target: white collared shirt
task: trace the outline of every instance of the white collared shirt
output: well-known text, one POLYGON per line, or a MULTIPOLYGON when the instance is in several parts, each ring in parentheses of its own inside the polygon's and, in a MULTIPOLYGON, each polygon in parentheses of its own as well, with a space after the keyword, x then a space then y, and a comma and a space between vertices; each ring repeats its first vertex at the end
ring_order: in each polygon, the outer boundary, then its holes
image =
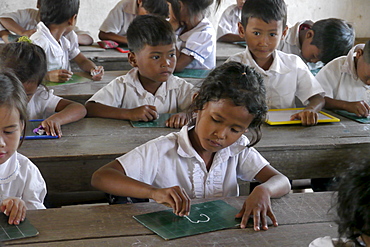
POLYGON ((220 19, 218 24, 217 35, 217 39, 227 34, 234 34, 239 35, 238 26, 238 24, 241 20, 241 9, 236 5, 238 4, 233 4, 228 7, 223 13, 220 19))
POLYGON ((28 103, 27 108, 29 119, 45 119, 49 117, 55 113, 57 105, 62 98, 53 94, 53 90, 52 89, 46 90, 43 86, 39 86, 31 99, 28 103))
POLYGON ((193 93, 193 85, 178 77, 171 75, 167 81, 162 83, 154 95, 144 89, 138 77, 138 68, 133 68, 125 75, 116 78, 93 95, 88 101, 92 101, 114 107, 129 109, 136 108, 143 105, 152 105, 156 106, 157 111, 159 114, 164 113, 177 113, 183 111, 190 105, 193 93))
POLYGON ((247 47, 245 51, 232 56, 225 62, 234 61, 240 62, 253 68, 263 76, 265 83, 267 104, 270 109, 296 108, 295 99, 296 96, 305 106, 309 103, 308 99, 317 94, 324 96, 324 91, 319 83, 312 74, 302 60, 302 59, 295 55, 286 53, 276 50, 273 53, 273 63, 267 71, 263 69, 256 63, 247 47))
POLYGON ((237 178, 247 181, 252 181, 261 169, 269 164, 254 148, 247 148, 246 146, 249 142, 246 136, 242 135, 235 143, 217 152, 214 157, 213 162, 209 171, 207 171, 205 162, 193 148, 188 135, 188 126, 184 126, 181 131, 162 136, 148 142, 138 147, 117 159, 120 163, 125 171, 127 176, 159 188, 166 188, 174 186, 178 186, 183 187, 190 198, 201 198, 239 196, 239 190, 237 178))

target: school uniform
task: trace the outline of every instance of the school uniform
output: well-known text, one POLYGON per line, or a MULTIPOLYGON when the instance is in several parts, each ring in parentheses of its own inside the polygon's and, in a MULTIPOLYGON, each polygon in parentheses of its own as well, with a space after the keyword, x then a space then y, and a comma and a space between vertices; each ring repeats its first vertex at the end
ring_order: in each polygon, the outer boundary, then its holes
POLYGON ((318 81, 317 81, 303 61, 298 56, 291 54, 287 54, 281 51, 275 50, 272 55, 274 59, 272 64, 267 71, 263 69, 256 63, 248 48, 243 52, 238 53, 230 57, 226 62, 233 61, 240 62, 253 68, 263 76, 266 89, 266 96, 267 104, 270 109, 279 109, 296 107, 295 98, 296 96, 305 106, 309 103, 308 99, 317 94, 324 96, 324 91, 318 81))
POLYGON ((15 152, 7 161, 0 165, 0 202, 10 197, 16 197, 21 199, 25 202, 27 209, 45 209, 43 203, 46 193, 46 185, 44 180, 39 170, 28 158, 17 152, 15 152))
POLYGON ((70 60, 74 59, 80 52, 78 42, 78 38, 75 32, 73 30, 65 36, 62 36, 58 42, 52 35, 49 29, 45 25, 41 20, 37 25, 37 30, 30 38, 34 44, 39 45, 45 51, 47 60, 48 71, 51 71, 61 69, 71 70, 69 59, 70 60))
POLYGON ((183 111, 190 105, 193 92, 193 85, 176 76, 171 75, 167 81, 162 83, 154 95, 143 88, 138 76, 138 68, 133 68, 125 75, 118 77, 94 94, 88 101, 90 101, 114 107, 129 109, 136 108, 143 105, 152 105, 156 106, 157 111, 159 114, 164 113, 177 113, 183 111))
POLYGON ((57 105, 62 98, 53 94, 53 90, 52 89, 46 90, 43 86, 39 86, 31 99, 28 103, 27 107, 27 111, 29 115, 29 119, 45 119, 49 117, 54 114, 56 109, 57 105))
POLYGON ((180 186, 185 189, 190 198, 202 198, 239 196, 239 190, 237 178, 247 181, 252 181, 261 169, 269 163, 260 155, 256 149, 245 147, 249 142, 248 138, 243 135, 233 144, 219 151, 215 154, 211 168, 207 171, 205 162, 199 155, 193 147, 188 136, 188 132, 192 127, 185 126, 178 132, 171 133, 166 136, 162 136, 148 142, 136 148, 125 155, 117 158, 125 171, 126 175, 132 178, 154 186, 158 188, 165 188, 175 186, 180 186))
POLYGON ((327 97, 338 100, 351 101, 360 101, 366 99, 366 91, 365 84, 358 78, 356 69, 354 61, 354 57, 356 56, 356 50, 364 48, 364 44, 358 44, 350 50, 347 56, 342 56, 335 59, 330 62, 322 68, 316 76, 316 78, 322 86, 325 91, 327 97))
POLYGON ((181 33, 184 28, 180 28, 177 32, 177 38, 176 47, 180 52, 190 56, 194 57, 194 59, 191 63, 186 66, 187 69, 204 69, 208 70, 213 69, 216 65, 216 34, 212 24, 207 18, 204 18, 197 26, 190 30, 182 34, 181 33))
POLYGON ((217 39, 227 34, 239 34, 238 28, 238 24, 241 20, 241 9, 236 5, 238 4, 234 4, 230 6, 223 12, 218 24, 217 35, 217 39))
POLYGON ((123 36, 127 36, 127 30, 130 24, 137 15, 137 9, 138 9, 136 0, 123 0, 118 2, 116 6, 112 9, 98 30, 108 33, 112 33, 117 34, 123 36))

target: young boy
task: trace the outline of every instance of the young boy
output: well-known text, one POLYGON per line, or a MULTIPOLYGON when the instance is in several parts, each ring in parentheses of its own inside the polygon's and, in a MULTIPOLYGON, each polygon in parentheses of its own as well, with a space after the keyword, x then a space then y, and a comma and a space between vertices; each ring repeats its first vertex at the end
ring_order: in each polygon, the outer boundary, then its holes
POLYGON ((168 18, 169 14, 169 8, 168 4, 166 0, 122 0, 112 9, 103 23, 100 28, 99 37, 102 40, 112 40, 118 43, 123 44, 127 44, 127 30, 130 24, 137 15, 154 14, 160 16, 164 18, 168 18))
MULTIPOLYGON (((4 13, 0 15, 0 37, 7 43, 12 41, 12 37, 16 38, 20 36, 25 36, 29 37, 36 32, 36 27, 40 19, 39 11, 40 5, 40 0, 37 0, 37 9, 30 8, 17 10, 16 12, 4 13), (13 32, 16 35, 12 35, 13 32)), ((93 43, 93 39, 89 33, 90 32, 80 30, 75 26, 73 31, 78 35, 78 41, 79 45, 90 45, 93 43)))
POLYGON ((321 68, 325 64, 337 57, 345 55, 353 46, 355 37, 353 26, 344 20, 333 18, 320 20, 314 23, 312 21, 308 20, 298 22, 292 27, 288 29, 284 38, 277 49, 290 54, 294 54, 300 56, 308 65, 312 69, 321 68))
POLYGON ((40 21, 37 25, 37 31, 30 37, 33 42, 34 43, 42 47, 46 53, 48 65, 48 72, 45 78, 47 81, 60 82, 64 82, 69 80, 73 73, 71 72, 69 60, 74 60, 82 70, 91 74, 93 80, 101 80, 104 73, 103 67, 97 67, 93 62, 89 60, 82 54, 78 48, 77 35, 72 30, 75 26, 77 18, 77 14, 79 9, 79 0, 41 0, 40 13, 40 21))
MULTIPOLYGON (((190 105, 191 101, 193 85, 180 78, 172 75, 176 64, 176 60, 175 35, 169 22, 160 17, 148 15, 145 15, 136 17, 127 30, 128 46, 130 50, 128 57, 130 64, 134 67, 125 75, 117 78, 93 95, 86 104, 89 116, 111 118, 138 121, 151 121, 158 118, 158 114, 165 113, 175 113, 183 111, 190 105)), ((179 128, 186 124, 186 113, 180 113, 171 117, 167 122, 167 127, 172 127, 179 128)))
POLYGON ((228 43, 235 42, 244 41, 244 39, 240 37, 238 30, 238 24, 240 21, 242 8, 245 1, 246 0, 236 0, 236 4, 233 4, 228 7, 223 13, 219 21, 217 31, 217 41, 226 42, 230 42, 228 43))
POLYGON ((267 95, 267 102, 270 109, 277 108, 290 108, 295 107, 295 97, 298 97, 303 104, 307 105, 304 110, 291 116, 291 119, 300 119, 303 125, 313 125, 317 123, 318 119, 318 113, 324 105, 323 89, 308 69, 302 60, 298 56, 286 53, 276 50, 279 43, 286 31, 286 6, 283 0, 249 0, 243 5, 241 23, 239 23, 239 33, 245 40, 248 45, 245 51, 231 57, 226 61, 235 61, 240 62, 255 68, 257 72, 261 73, 264 77, 267 95))
POLYGON ((366 117, 370 115, 369 97, 370 89, 366 90, 366 85, 370 85, 370 40, 363 44, 359 44, 351 49, 347 56, 343 56, 335 59, 322 68, 316 77, 321 84, 325 91, 325 108, 345 110, 354 113, 360 117, 366 117))

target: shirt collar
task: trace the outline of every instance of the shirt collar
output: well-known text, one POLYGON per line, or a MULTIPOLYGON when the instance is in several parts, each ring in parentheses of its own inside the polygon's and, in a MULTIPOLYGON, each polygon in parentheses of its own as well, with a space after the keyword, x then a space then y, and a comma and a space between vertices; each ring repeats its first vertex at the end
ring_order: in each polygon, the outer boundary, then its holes
POLYGON ((356 51, 359 49, 363 49, 365 45, 366 44, 359 44, 355 46, 349 51, 349 52, 344 63, 343 62, 342 69, 341 67, 342 72, 351 74, 354 80, 356 80, 358 79, 357 72, 355 64, 354 59, 356 56, 356 51))
POLYGON ((137 1, 128 1, 128 3, 123 6, 123 12, 131 14, 136 15, 138 10, 138 6, 137 1))
POLYGON ((47 40, 52 44, 50 47, 52 53, 54 57, 57 57, 64 56, 64 50, 69 50, 70 48, 70 42, 62 35, 61 39, 58 42, 51 33, 49 29, 43 22, 39 22, 38 25, 38 29, 41 30, 42 34, 47 37, 47 40))
POLYGON ((19 162, 17 158, 17 152, 15 152, 7 161, 2 164, 0 164, 0 184, 5 184, 15 180, 19 172, 19 162))

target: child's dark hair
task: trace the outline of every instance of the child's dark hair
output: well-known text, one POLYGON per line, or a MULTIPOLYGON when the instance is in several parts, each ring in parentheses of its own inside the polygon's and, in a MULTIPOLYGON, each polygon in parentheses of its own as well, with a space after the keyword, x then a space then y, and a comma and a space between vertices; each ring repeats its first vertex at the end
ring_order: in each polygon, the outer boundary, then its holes
POLYGON ((155 46, 162 45, 167 45, 175 43, 175 36, 174 32, 170 23, 163 18, 158 16, 150 15, 142 15, 136 17, 131 23, 127 31, 128 48, 129 48, 131 52, 137 52, 141 50, 145 45, 155 46))
POLYGON ((242 10, 241 22, 244 28, 247 26, 249 18, 253 17, 261 19, 268 24, 270 21, 282 21, 282 28, 284 29, 286 25, 287 19, 287 8, 284 0, 247 0, 244 4, 242 10))
POLYGON ((142 0, 142 6, 149 14, 161 16, 161 17, 166 18, 169 16, 169 8, 168 4, 166 0, 142 0))
POLYGON ((317 46, 321 51, 319 58, 323 63, 327 63, 336 58, 347 54, 354 44, 355 34, 353 26, 344 20, 335 18, 329 18, 327 19, 320 20, 314 23, 311 29, 313 30, 314 34, 311 44, 317 46))
POLYGON ((4 68, 8 68, 12 69, 19 80, 23 83, 30 82, 39 85, 42 83, 43 79, 47 72, 47 62, 45 53, 43 49, 37 45, 26 42, 20 42, 18 43, 9 43, 4 46, 3 47, 0 52, 0 67, 4 68))
POLYGON ((79 10, 79 4, 80 4, 79 0, 41 0, 40 13, 40 20, 47 26, 51 25, 52 24, 60 24, 67 21, 75 15, 77 15, 79 10))
POLYGON ((177 0, 180 1, 185 5, 186 5, 189 14, 194 15, 202 14, 205 15, 205 13, 210 5, 213 4, 213 0, 177 0))
POLYGON ((354 241, 359 246, 360 246, 357 240, 357 237, 363 234, 370 236, 370 164, 368 163, 363 165, 356 165, 356 167, 349 169, 341 179, 338 189, 337 209, 338 219, 337 221, 338 225, 338 230, 340 237, 346 237, 354 241))
POLYGON ((20 121, 24 124, 23 135, 24 137, 25 135, 26 124, 28 119, 27 106, 28 102, 27 97, 22 84, 19 80, 10 69, 3 68, 0 72, 0 106, 5 106, 9 109, 17 109, 20 115, 20 121))
POLYGON ((370 64, 370 40, 368 40, 365 45, 363 49, 363 53, 364 59, 367 64, 370 64))
MULTIPOLYGON (((250 67, 237 62, 228 62, 216 67, 204 80, 197 95, 189 108, 189 118, 194 111, 203 109, 205 104, 210 101, 217 101, 221 99, 230 99, 237 106, 242 106, 246 107, 250 114, 254 115, 254 118, 248 128, 253 133, 253 138, 248 146, 248 148, 258 143, 262 135, 260 128, 261 124, 265 121, 266 114, 268 109, 266 103, 266 92, 262 76, 250 67)), ((189 125, 194 124, 194 119, 192 119, 189 125)))

